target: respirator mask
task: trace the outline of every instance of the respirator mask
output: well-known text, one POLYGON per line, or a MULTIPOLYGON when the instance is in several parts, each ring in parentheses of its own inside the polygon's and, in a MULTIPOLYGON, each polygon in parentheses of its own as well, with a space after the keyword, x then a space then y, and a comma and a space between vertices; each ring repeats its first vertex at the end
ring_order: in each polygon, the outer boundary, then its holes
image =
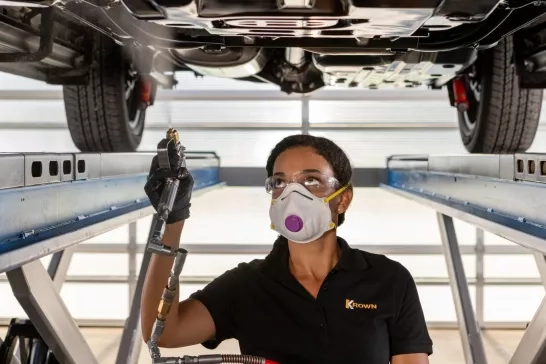
POLYGON ((266 192, 273 194, 269 213, 271 221, 271 228, 289 240, 298 243, 308 243, 319 238, 326 232, 336 227, 332 219, 332 215, 329 205, 330 201, 346 190, 348 186, 339 188, 339 183, 336 178, 317 173, 297 173, 288 183, 284 177, 272 176, 266 180, 266 192), (335 193, 325 196, 334 189, 335 193))

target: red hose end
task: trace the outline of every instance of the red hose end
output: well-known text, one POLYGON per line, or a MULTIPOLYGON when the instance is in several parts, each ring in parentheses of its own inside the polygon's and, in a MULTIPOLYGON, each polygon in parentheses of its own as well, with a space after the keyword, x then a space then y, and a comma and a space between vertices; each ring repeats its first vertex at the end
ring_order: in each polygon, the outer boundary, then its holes
POLYGON ((140 97, 142 102, 146 103, 146 105, 150 105, 151 97, 152 81, 147 79, 142 81, 140 93, 140 97))
POLYGON ((281 364, 277 362, 272 360, 266 359, 265 362, 265 364, 281 364))
POLYGON ((465 83, 463 78, 457 78, 453 80, 452 86, 453 84, 454 102, 455 106, 459 111, 464 112, 468 110, 470 105, 468 99, 467 99, 465 83))

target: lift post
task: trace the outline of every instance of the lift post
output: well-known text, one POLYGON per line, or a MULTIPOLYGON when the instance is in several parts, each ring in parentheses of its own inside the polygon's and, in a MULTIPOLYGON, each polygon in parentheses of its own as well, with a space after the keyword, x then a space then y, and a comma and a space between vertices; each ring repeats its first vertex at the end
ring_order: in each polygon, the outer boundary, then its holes
POLYGON ((440 229, 440 233, 453 296, 461 337, 465 338, 462 342, 464 355, 467 363, 487 363, 484 347, 481 338, 479 324, 475 317, 465 273, 462 258, 459 247, 452 217, 439 213, 438 212, 437 216, 440 229))
MULTIPOLYGON (((74 364, 95 364, 97 361, 59 294, 73 251, 74 245, 115 228, 131 223, 155 212, 143 190, 154 153, 113 153, 106 154, 0 154, 0 170, 7 172, 0 175, 0 267, 0 273, 6 272, 8 281, 17 299, 47 346, 61 363, 74 364), (47 271, 38 259, 50 254, 54 254, 47 271)), ((187 153, 187 165, 194 179, 194 195, 221 185, 219 178, 219 157, 214 153, 187 153)), ((134 300, 140 300, 140 295, 136 291, 134 300)))
MULTIPOLYGON (((394 156, 387 159, 388 182, 380 187, 396 194, 432 208, 436 210, 459 324, 466 362, 470 364, 486 364, 486 358, 480 333, 480 326, 475 317, 453 224, 453 217, 477 226, 478 232, 485 230, 530 249, 529 253, 535 255, 542 281, 546 285, 546 217, 546 154, 516 154, 514 155, 394 156)), ((542 364, 546 362, 546 298, 544 298, 511 359, 510 364, 542 364)))

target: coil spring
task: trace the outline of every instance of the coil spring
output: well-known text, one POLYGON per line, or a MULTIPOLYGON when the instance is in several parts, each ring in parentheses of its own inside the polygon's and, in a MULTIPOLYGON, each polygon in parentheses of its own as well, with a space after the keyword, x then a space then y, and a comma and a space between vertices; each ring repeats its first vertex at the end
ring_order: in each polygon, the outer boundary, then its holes
POLYGON ((227 363, 248 364, 264 364, 266 359, 259 357, 247 355, 229 354, 228 354, 222 354, 222 363, 227 363))

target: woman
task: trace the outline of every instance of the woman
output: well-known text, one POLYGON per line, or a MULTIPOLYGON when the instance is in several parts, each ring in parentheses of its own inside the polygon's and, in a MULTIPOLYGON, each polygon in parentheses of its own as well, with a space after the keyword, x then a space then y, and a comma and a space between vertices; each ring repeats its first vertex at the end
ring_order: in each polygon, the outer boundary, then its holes
MULTIPOLYGON (((159 346, 166 347, 182 347, 201 343, 208 348, 214 348, 223 340, 237 338, 242 354, 260 356, 285 364, 325 363, 340 364, 427 364, 432 348, 415 284, 410 274, 402 265, 383 256, 352 249, 344 240, 336 235, 336 227, 342 224, 353 197, 351 184, 352 170, 347 156, 337 145, 328 139, 306 135, 293 135, 282 140, 272 151, 266 166, 267 173, 266 190, 273 196, 270 211, 271 225, 280 235, 267 258, 242 264, 218 277, 203 289, 172 307, 159 346)), ((144 339, 148 341, 155 318, 160 297, 172 264, 172 257, 153 256, 144 285, 141 316, 144 339)), ((193 182, 190 176, 181 179, 179 194, 164 235, 164 244, 177 247, 185 221, 189 216, 190 201, 193 182)), ((154 163, 146 190, 155 207, 161 191, 163 175, 154 163)))

